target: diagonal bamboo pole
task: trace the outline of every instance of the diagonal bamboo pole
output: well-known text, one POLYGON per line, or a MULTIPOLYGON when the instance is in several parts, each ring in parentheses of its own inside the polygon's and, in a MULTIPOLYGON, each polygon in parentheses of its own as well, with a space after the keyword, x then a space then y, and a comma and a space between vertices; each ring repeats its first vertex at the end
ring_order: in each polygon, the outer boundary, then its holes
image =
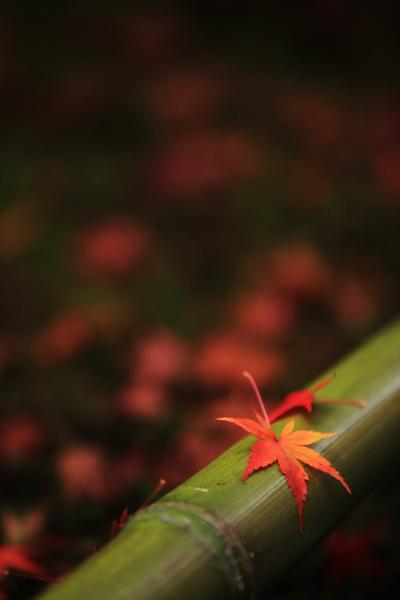
MULTIPOLYGON (((289 490, 276 465, 253 475, 244 483, 241 478, 250 446, 255 439, 250 436, 239 442, 201 471, 157 502, 134 516, 118 537, 97 555, 86 562, 64 581, 48 590, 42 600, 169 600, 217 598, 252 598, 272 585, 352 509, 354 502, 379 483, 383 471, 395 464, 400 444, 400 323, 396 323, 379 334, 354 353, 335 366, 336 378, 322 395, 331 398, 353 398, 366 400, 366 406, 362 409, 346 405, 319 405, 308 419, 296 417, 296 425, 324 431, 336 431, 338 435, 313 446, 338 468, 353 489, 353 497, 349 497, 336 480, 310 470, 309 497, 305 506, 303 536, 298 531, 296 508, 289 490)), ((279 432, 285 420, 273 426, 279 432)))

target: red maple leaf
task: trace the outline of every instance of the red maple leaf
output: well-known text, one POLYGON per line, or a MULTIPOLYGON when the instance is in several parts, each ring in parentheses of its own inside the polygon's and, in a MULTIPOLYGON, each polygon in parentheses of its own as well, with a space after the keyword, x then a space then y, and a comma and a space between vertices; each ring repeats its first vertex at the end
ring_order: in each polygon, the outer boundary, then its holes
POLYGON ((134 513, 130 513, 127 505, 123 510, 118 518, 113 520, 111 526, 110 536, 112 540, 115 537, 126 524, 131 514, 134 514, 142 510, 148 506, 160 492, 166 484, 166 479, 161 478, 158 483, 153 489, 149 495, 142 503, 138 509, 134 513))
POLYGON ((343 399, 324 399, 315 397, 316 392, 324 388, 331 382, 335 375, 325 378, 315 385, 306 389, 292 392, 286 396, 280 404, 269 411, 269 417, 270 423, 273 423, 295 409, 302 408, 311 413, 313 407, 313 403, 349 404, 358 407, 362 407, 366 404, 363 400, 343 399))
POLYGON ((128 507, 125 507, 118 518, 112 520, 110 536, 111 540, 112 539, 116 536, 125 525, 129 517, 129 511, 128 507))
POLYGON ((351 495, 351 490, 339 472, 332 466, 330 462, 308 446, 322 439, 332 437, 336 433, 323 433, 316 431, 299 430, 294 431, 294 419, 285 425, 279 438, 272 430, 268 416, 257 386, 253 378, 248 372, 243 375, 249 379, 261 408, 263 417, 255 410, 256 419, 221 417, 217 419, 233 423, 258 438, 258 441, 253 444, 247 465, 242 475, 242 479, 246 480, 253 472, 277 462, 292 492, 298 510, 299 530, 303 531, 302 521, 304 504, 307 496, 307 483, 309 476, 303 467, 302 463, 329 474, 338 480, 351 495))
POLYGON ((382 555, 379 551, 387 529, 383 523, 377 523, 357 533, 347 532, 343 529, 337 529, 328 537, 325 543, 328 561, 328 576, 332 583, 337 584, 343 583, 350 578, 356 578, 367 585, 373 584, 380 577, 389 573, 389 566, 382 555))
POLYGON ((8 545, 0 546, 0 579, 8 574, 9 571, 17 571, 18 573, 26 575, 35 579, 46 580, 47 578, 42 567, 29 558, 27 548, 21 545, 8 545))

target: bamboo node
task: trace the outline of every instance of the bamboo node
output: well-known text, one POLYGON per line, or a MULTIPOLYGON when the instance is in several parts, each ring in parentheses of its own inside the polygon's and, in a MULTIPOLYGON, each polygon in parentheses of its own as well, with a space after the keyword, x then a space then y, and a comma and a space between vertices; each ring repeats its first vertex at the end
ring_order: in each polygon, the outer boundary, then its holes
POLYGON ((179 528, 183 529, 199 543, 206 548, 213 558, 216 558, 219 566, 224 573, 229 585, 232 598, 250 599, 254 598, 255 584, 255 579, 250 555, 245 548, 234 530, 219 517, 201 507, 193 504, 181 502, 160 502, 151 505, 138 513, 131 522, 130 526, 134 526, 135 522, 146 520, 157 519, 179 528))

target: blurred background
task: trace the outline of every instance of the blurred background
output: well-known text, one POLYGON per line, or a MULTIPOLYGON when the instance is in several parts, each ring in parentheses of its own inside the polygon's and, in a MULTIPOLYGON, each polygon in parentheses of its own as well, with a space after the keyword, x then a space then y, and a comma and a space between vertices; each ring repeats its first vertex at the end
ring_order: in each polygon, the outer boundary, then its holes
MULTIPOLYGON (((254 399, 241 374, 245 368, 255 376, 270 406, 290 390, 300 388, 399 312, 400 141, 398 7, 341 2, 269 3, 195 2, 178 2, 50 3, 5 3, 0 9, 0 474, 0 600, 30 598, 48 583, 65 575, 110 538, 111 525, 125 507, 135 512, 163 477, 170 489, 201 468, 241 437, 241 432, 214 422, 216 415, 246 415, 254 399)), ((276 591, 276 598, 363 597, 390 589, 399 565, 398 490, 389 480, 276 591)))

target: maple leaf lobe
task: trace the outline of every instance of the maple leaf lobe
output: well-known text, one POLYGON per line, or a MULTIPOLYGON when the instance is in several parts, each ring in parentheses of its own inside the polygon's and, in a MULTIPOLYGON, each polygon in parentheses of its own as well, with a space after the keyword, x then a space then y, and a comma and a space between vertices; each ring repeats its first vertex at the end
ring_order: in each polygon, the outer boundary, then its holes
POLYGON ((314 403, 321 404, 345 404, 354 406, 360 408, 364 407, 366 403, 364 401, 344 398, 332 399, 317 398, 315 394, 320 390, 326 387, 335 378, 335 372, 332 375, 323 379, 316 384, 304 390, 297 390, 292 392, 285 396, 280 404, 269 411, 269 419, 272 424, 289 413, 297 409, 304 409, 309 413, 312 411, 314 403))
MULTIPOLYGON (((294 420, 289 421, 284 427, 279 437, 272 431, 267 414, 265 418, 256 412, 256 421, 247 418, 220 417, 216 420, 226 421, 238 426, 259 439, 251 447, 249 458, 245 469, 242 474, 242 479, 246 480, 251 474, 260 469, 269 467, 276 462, 285 478, 294 498, 298 513, 299 531, 303 533, 303 510, 307 495, 307 483, 309 476, 303 464, 330 475, 340 482, 350 495, 352 491, 342 476, 327 459, 322 456, 315 450, 308 447, 313 443, 337 435, 331 432, 326 433, 308 430, 294 430, 294 420)), ((327 380, 324 380, 312 388, 300 394, 311 393, 327 384, 327 380)), ((257 399, 261 405, 262 401, 255 383, 251 376, 246 373, 256 391, 257 399)))

